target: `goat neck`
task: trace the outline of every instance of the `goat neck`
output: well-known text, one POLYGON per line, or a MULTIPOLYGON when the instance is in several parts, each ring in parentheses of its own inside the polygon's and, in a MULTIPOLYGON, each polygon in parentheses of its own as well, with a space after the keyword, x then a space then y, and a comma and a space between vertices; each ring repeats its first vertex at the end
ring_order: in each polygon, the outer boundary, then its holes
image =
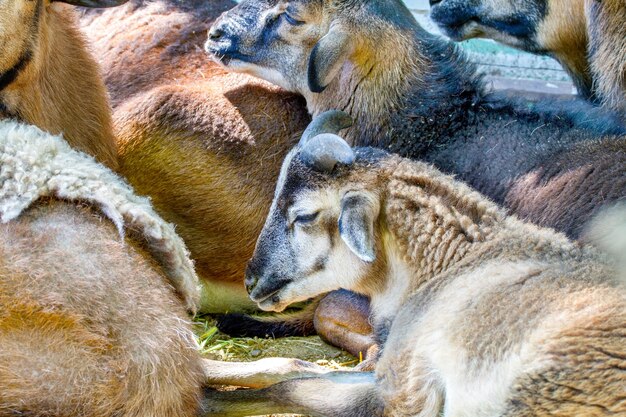
POLYGON ((381 270, 386 271, 381 274, 379 269, 368 279, 364 281, 360 290, 371 297, 374 323, 379 332, 387 327, 398 310, 411 294, 426 285, 432 285, 437 279, 461 264, 469 253, 473 256, 489 243, 503 224, 504 212, 494 204, 466 186, 428 165, 392 157, 384 167, 382 175, 385 179, 379 230, 383 256, 381 270))
POLYGON ((416 156, 425 152, 431 139, 413 141, 409 132, 419 130, 421 136, 438 130, 440 121, 428 116, 443 113, 461 118, 459 110, 469 107, 484 87, 479 76, 475 76, 475 66, 467 61, 454 45, 430 34, 416 25, 403 33, 395 29, 392 34, 381 32, 381 36, 361 36, 353 57, 344 64, 341 72, 321 94, 304 93, 309 112, 314 116, 330 109, 340 109, 351 115, 355 122, 352 128, 346 131, 345 138, 352 146, 372 146, 385 148, 408 156, 406 146, 424 148, 409 150, 410 156, 416 156), (445 99, 455 97, 455 104, 445 99))
POLYGON ((549 13, 537 29, 537 43, 563 66, 571 77, 573 82, 581 95, 595 102, 596 98, 592 92, 593 84, 588 55, 588 34, 583 1, 554 0, 550 2, 549 13))

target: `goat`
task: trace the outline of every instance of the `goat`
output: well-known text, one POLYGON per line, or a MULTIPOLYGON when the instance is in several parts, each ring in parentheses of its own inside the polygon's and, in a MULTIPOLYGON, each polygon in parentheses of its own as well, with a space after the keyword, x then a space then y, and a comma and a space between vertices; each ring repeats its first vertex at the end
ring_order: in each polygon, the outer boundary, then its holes
POLYGON ((626 114, 626 34, 624 27, 626 16, 626 4, 621 0, 575 0, 569 1, 549 0, 431 0, 431 17, 447 35, 456 40, 462 40, 478 37, 492 38, 505 44, 533 53, 551 56, 558 60, 572 78, 581 96, 626 114))
MULTIPOLYGON (((107 98, 94 61, 90 57, 76 29, 72 10, 66 5, 46 1, 9 0, 0 3, 0 68, 2 113, 0 123, 0 353, 0 416, 195 416, 201 413, 205 370, 212 362, 201 360, 186 311, 196 311, 199 299, 198 279, 185 246, 172 227, 156 214, 147 199, 137 195, 122 179, 100 163, 113 167, 117 166, 107 98)), ((115 6, 121 0, 71 0, 78 5, 97 7, 115 6)))
POLYGON ((278 384, 259 390, 224 393, 209 400, 206 408, 220 417, 292 412, 318 416, 491 416, 568 415, 603 416, 625 414, 623 372, 626 350, 622 342, 626 319, 626 288, 615 277, 615 267, 593 246, 582 247, 559 233, 522 222, 464 184, 425 163, 399 157, 374 148, 352 148, 335 133, 344 115, 324 112, 284 161, 270 212, 245 277, 250 295, 265 311, 280 311, 289 303, 341 287, 371 296, 373 322, 385 344, 375 374, 354 372, 318 372, 304 367, 301 378, 295 373, 271 376, 278 384))
POLYGON ((227 73, 216 65, 207 65, 202 48, 202 38, 218 14, 234 5, 231 1, 151 1, 131 0, 127 5, 114 9, 88 11, 80 20, 99 57, 112 98, 115 129, 119 147, 120 171, 139 193, 150 196, 156 209, 163 218, 176 224, 178 232, 189 248, 202 284, 201 313, 217 313, 252 310, 254 306, 248 299, 242 283, 245 269, 272 198, 272 187, 284 156, 310 120, 301 98, 250 76, 227 73))
POLYGON ((572 238, 578 238, 591 218, 605 205, 625 198, 626 138, 612 136, 626 133, 619 119, 585 103, 517 102, 489 93, 473 65, 467 61, 454 44, 423 31, 407 8, 399 0, 381 0, 376 2, 244 0, 234 8, 223 14, 210 30, 205 48, 212 58, 227 70, 245 72, 277 83, 285 89, 303 94, 312 115, 336 108, 344 110, 357 121, 345 133, 346 139, 353 145, 378 147, 408 157, 425 159, 445 172, 454 174, 525 220, 557 229, 572 238))
POLYGON ((573 238, 578 238, 587 222, 602 205, 588 186, 602 188, 602 201, 610 203, 624 198, 624 177, 625 127, 617 117, 580 101, 569 103, 555 103, 548 100, 532 103, 517 101, 489 92, 474 67, 453 44, 425 32, 402 3, 396 0, 382 0, 372 4, 356 1, 335 3, 329 0, 322 4, 306 1, 244 1, 223 15, 210 31, 206 48, 216 62, 233 71, 245 71, 261 77, 271 73, 284 89, 298 92, 306 98, 308 110, 314 116, 334 107, 345 111, 357 121, 345 133, 346 139, 356 146, 375 146, 407 157, 424 159, 445 172, 452 173, 525 219, 544 226, 553 227, 573 238), (562 195, 564 177, 567 177, 568 195, 562 195), (605 165, 599 164, 600 157, 612 162, 605 165))
POLYGON ((586 0, 586 13, 589 36, 589 44, 588 51, 591 70, 593 77, 596 94, 604 105, 619 112, 626 121, 626 24, 626 3, 618 0, 586 0))
MULTIPOLYGON (((167 0, 153 1, 131 0, 127 5, 112 9, 86 11, 81 18, 81 24, 99 58, 112 99, 116 132, 119 145, 120 171, 139 193, 150 196, 158 213, 177 225, 177 231, 189 248, 202 284, 202 297, 199 308, 203 313, 246 312, 255 308, 248 298, 243 283, 244 271, 272 200, 273 188, 282 161, 310 120, 302 98, 254 77, 226 72, 215 64, 207 64, 202 45, 206 31, 219 14, 235 5, 233 1, 167 0)), ((261 325, 240 315, 225 316, 217 325, 233 335, 263 336, 311 335, 317 327, 325 338, 341 344, 343 327, 333 324, 344 319, 345 310, 338 311, 332 303, 322 302, 320 310, 315 302, 300 313, 266 319, 261 325), (312 311, 318 311, 315 327, 312 311)), ((357 311, 364 306, 363 299, 355 298, 351 310, 357 311)), ((372 344, 367 337, 367 320, 363 322, 365 345, 372 344)), ((355 354, 365 349, 362 343, 355 347, 348 346, 355 354)), ((356 314, 355 320, 367 316, 356 314)))

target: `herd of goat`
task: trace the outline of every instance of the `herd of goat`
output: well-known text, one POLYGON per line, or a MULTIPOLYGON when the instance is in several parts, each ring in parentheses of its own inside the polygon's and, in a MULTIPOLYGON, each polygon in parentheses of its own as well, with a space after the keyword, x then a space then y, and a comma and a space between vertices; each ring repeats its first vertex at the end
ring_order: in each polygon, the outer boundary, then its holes
POLYGON ((454 43, 424 31, 401 0, 179 0, 3 0, 0 11, 0 416, 93 417, 243 416, 282 413, 328 416, 626 416, 626 295, 623 258, 626 247, 626 5, 623 0, 431 0, 431 16, 453 40, 488 37, 531 52, 552 55, 569 71, 581 97, 575 100, 515 98, 492 90, 454 43), (201 358, 189 319, 196 313, 226 314, 219 322, 224 331, 246 335, 302 335, 314 333, 366 359, 356 370, 335 371, 295 359, 274 358, 248 363, 227 363, 201 358), (259 319, 245 314, 260 310, 280 312, 293 303, 313 299, 302 311, 259 319), (210 388, 220 384, 250 388, 231 391, 210 388))

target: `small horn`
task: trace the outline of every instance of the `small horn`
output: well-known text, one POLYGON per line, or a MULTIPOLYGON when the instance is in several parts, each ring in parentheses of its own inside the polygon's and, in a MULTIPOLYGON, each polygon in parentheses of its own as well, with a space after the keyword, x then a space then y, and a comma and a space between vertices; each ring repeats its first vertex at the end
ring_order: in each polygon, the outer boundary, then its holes
POLYGON ((306 165, 310 166, 319 171, 324 172, 331 172, 338 162, 348 165, 353 163, 355 159, 355 153, 348 143, 342 138, 335 134, 329 133, 323 133, 317 135, 304 144, 301 150, 301 159, 306 165))
POLYGON ((350 127, 352 124, 352 118, 345 112, 337 110, 329 110, 321 114, 313 119, 304 132, 299 143, 302 146, 315 136, 325 133, 330 133, 337 134, 341 130, 350 127))
POLYGON ((124 4, 129 0, 51 0, 54 1, 66 3, 73 5, 90 8, 104 8, 115 7, 124 4))

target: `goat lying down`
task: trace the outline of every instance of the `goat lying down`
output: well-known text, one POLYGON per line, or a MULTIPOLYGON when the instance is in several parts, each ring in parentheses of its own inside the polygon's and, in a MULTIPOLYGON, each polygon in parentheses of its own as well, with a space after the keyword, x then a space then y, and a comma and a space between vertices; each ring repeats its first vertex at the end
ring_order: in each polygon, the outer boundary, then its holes
POLYGON ((195 312, 199 301, 199 281, 184 243, 174 230, 173 226, 162 219, 155 213, 148 199, 136 195, 130 186, 109 169, 98 163, 91 157, 70 147, 61 136, 50 135, 35 126, 22 124, 11 120, 0 121, 0 212, 0 222, 5 223, 15 219, 40 198, 53 198, 88 203, 100 208, 102 212, 116 227, 121 239, 125 234, 125 230, 129 229, 143 238, 152 254, 162 265, 170 278, 173 286, 182 297, 189 311, 195 312))
POLYGON ((372 297, 372 320, 384 347, 375 373, 322 372, 312 366, 302 367, 302 373, 273 371, 273 376, 248 375, 256 365, 232 365, 231 381, 257 386, 267 382, 281 382, 259 390, 221 393, 210 400, 209 411, 226 416, 287 412, 331 416, 600 416, 626 413, 624 376, 626 349, 623 340, 626 329, 626 292, 616 276, 614 266, 591 246, 583 247, 559 233, 522 222, 464 184, 428 165, 370 148, 353 149, 334 132, 347 125, 345 114, 331 112, 320 115, 284 161, 272 206, 248 269, 247 287, 252 299, 264 310, 279 311, 290 303, 343 287, 372 297))
POLYGON ((188 309, 195 312, 199 301, 199 281, 184 243, 174 230, 173 226, 162 219, 155 213, 147 198, 135 195, 131 187, 110 170, 97 162, 91 157, 70 147, 61 136, 50 135, 35 126, 22 124, 11 120, 0 121, 0 211, 0 222, 5 223, 14 220, 37 200, 48 197, 88 203, 100 208, 103 214, 111 220, 123 239, 126 228, 142 236, 153 255, 168 273, 172 284, 183 298, 188 309))
POLYGON ((147 199, 136 195, 121 178, 86 154, 75 150, 61 137, 52 135, 36 127, 11 120, 2 120, 0 126, 0 294, 0 415, 169 416, 196 415, 200 405, 203 366, 211 364, 200 359, 183 305, 173 294, 172 287, 177 290, 188 310, 196 311, 199 297, 199 283, 185 246, 172 227, 155 214, 147 199))
MULTIPOLYGON (((626 131, 619 118, 583 102, 559 103, 549 100, 530 103, 491 93, 477 71, 456 46, 425 31, 401 0, 243 0, 214 23, 205 46, 211 58, 230 71, 249 73, 304 96, 311 116, 333 109, 347 111, 356 123, 341 134, 353 146, 370 146, 434 164, 439 170, 456 176, 524 220, 562 232, 574 239, 580 238, 589 222, 602 208, 626 199, 626 131)), ((366 326, 355 326, 353 320, 336 320, 342 316, 328 307, 350 312, 350 318, 358 316, 367 302, 354 303, 336 293, 332 299, 326 298, 315 315, 326 319, 324 312, 331 310, 333 319, 317 321, 315 329, 330 341, 356 353, 367 349, 366 326)), ((271 334, 271 330, 248 324, 246 329, 255 329, 257 335, 271 334)), ((223 326, 223 330, 236 332, 241 325, 223 326)), ((243 322, 239 316, 230 321, 237 324, 243 322)), ((359 322, 368 323, 365 316, 359 322)))

